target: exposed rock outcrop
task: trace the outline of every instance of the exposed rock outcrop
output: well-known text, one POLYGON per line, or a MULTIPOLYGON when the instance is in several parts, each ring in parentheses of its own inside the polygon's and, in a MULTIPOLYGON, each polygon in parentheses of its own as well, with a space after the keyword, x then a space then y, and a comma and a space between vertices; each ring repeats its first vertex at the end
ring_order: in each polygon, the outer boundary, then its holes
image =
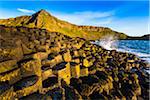
POLYGON ((40 99, 68 99, 66 100, 75 99, 77 100, 82 99, 129 99, 134 100, 140 98, 148 100, 149 88, 148 89, 149 83, 149 74, 145 73, 143 69, 147 68, 147 63, 141 60, 133 54, 123 53, 115 51, 109 51, 86 40, 81 38, 72 38, 57 32, 50 32, 42 29, 19 27, 12 27, 0 26, 0 35, 4 37, 0 47, 1 52, 0 53, 1 57, 0 58, 0 99, 18 99, 16 98, 25 99, 32 98, 37 100, 40 99), (19 50, 11 53, 9 52, 15 49, 19 50))

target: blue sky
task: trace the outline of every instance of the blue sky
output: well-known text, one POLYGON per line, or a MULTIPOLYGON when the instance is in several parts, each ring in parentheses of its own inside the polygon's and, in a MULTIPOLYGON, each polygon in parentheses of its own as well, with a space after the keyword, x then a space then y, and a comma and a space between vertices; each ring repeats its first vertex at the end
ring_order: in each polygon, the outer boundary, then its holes
POLYGON ((41 9, 45 9, 53 15, 60 19, 79 25, 89 25, 100 26, 109 27, 113 29, 114 30, 125 33, 131 36, 140 36, 146 34, 148 34, 148 22, 150 22, 149 17, 149 2, 145 0, 139 1, 141 0, 135 1, 126 0, 118 1, 109 0, 105 1, 88 1, 90 0, 86 1, 85 0, 81 1, 62 1, 64 0, 58 1, 51 1, 41 0, 33 1, 35 0, 29 1, 30 0, 24 1, 11 1, 13 0, 4 1, 0 0, 0 19, 25 15, 31 15, 41 9))

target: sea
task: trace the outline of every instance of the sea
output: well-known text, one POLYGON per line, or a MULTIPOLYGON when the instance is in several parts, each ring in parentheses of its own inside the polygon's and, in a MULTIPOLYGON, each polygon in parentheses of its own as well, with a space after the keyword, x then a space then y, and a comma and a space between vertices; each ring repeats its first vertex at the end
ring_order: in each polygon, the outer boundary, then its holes
MULTIPOLYGON (((134 54, 140 58, 142 58, 140 59, 148 63, 148 66, 150 66, 150 40, 120 40, 114 39, 111 37, 108 38, 106 38, 92 42, 94 44, 95 44, 99 45, 108 50, 115 50, 121 52, 125 52, 129 53, 134 54)), ((150 67, 146 68, 148 69, 142 69, 143 72, 144 70, 144 72, 149 74, 150 76, 150 67)))
POLYGON ((111 38, 106 38, 108 39, 104 39, 98 40, 92 43, 99 45, 108 50, 115 50, 121 52, 126 52, 131 53, 136 55, 143 60, 149 63, 150 63, 150 40, 114 40, 111 38))

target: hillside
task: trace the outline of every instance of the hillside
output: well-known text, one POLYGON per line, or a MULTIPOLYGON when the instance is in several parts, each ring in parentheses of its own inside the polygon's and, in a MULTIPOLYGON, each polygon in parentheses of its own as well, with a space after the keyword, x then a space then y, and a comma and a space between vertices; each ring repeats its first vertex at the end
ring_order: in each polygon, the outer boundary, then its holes
POLYGON ((125 39, 132 40, 150 40, 150 34, 148 34, 138 37, 133 37, 129 36, 125 39))
POLYGON ((40 11, 36 13, 31 16, 22 16, 14 18, 6 19, 1 19, 0 21, 0 25, 11 26, 22 26, 32 28, 37 28, 46 29, 52 32, 58 32, 62 33, 71 37, 78 37, 83 38, 89 40, 95 40, 99 39, 104 36, 107 35, 111 35, 116 36, 120 39, 126 39, 127 35, 112 30, 108 28, 102 27, 84 26, 79 26, 69 23, 65 21, 60 20, 50 14, 44 10, 40 10, 40 11))

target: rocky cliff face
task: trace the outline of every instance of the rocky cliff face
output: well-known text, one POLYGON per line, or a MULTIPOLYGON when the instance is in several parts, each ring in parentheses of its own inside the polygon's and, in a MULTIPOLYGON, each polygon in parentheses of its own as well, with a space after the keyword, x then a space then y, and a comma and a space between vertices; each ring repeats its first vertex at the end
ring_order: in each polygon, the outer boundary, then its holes
POLYGON ((122 33, 116 32, 108 28, 97 27, 87 26, 79 26, 69 23, 65 21, 60 20, 55 17, 51 15, 47 12, 44 10, 40 10, 40 11, 36 13, 31 16, 23 16, 14 18, 6 19, 1 19, 0 21, 0 25, 13 26, 22 26, 32 28, 37 28, 46 29, 52 32, 58 32, 62 33, 71 37, 78 37, 83 38, 89 40, 95 40, 99 39, 104 36, 107 35, 114 35, 121 39, 124 39, 128 36, 122 33))
POLYGON ((148 100, 149 88, 149 75, 142 70, 148 67, 148 65, 137 57, 131 54, 105 50, 101 47, 90 43, 91 42, 81 38, 72 38, 57 32, 51 32, 43 29, 20 27, 12 27, 0 26, 0 77, 0 99, 16 99, 18 98, 23 99, 27 99, 31 98, 36 100, 45 99, 68 99, 66 100, 75 99, 79 100, 84 99, 134 99, 141 99, 148 100))

